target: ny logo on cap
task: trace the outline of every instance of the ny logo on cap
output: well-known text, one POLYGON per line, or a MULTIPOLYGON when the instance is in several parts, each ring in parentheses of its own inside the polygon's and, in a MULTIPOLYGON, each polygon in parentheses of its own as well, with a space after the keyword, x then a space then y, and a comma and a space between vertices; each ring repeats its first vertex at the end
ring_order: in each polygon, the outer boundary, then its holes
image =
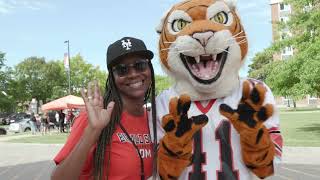
POLYGON ((127 41, 123 40, 121 41, 122 43, 123 48, 126 48, 126 50, 130 50, 132 46, 131 41, 130 43, 130 39, 125 40, 127 41))

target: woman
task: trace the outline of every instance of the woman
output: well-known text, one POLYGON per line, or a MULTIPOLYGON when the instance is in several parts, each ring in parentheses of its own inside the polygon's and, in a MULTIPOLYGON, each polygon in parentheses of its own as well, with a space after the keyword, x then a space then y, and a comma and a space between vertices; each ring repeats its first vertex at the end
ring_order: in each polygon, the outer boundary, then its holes
POLYGON ((153 57, 153 53, 146 49, 144 42, 138 39, 129 37, 125 37, 109 45, 107 53, 107 65, 109 73, 106 85, 106 92, 104 97, 101 96, 97 82, 89 83, 87 92, 82 91, 82 95, 86 106, 86 112, 82 112, 76 120, 71 133, 65 145, 59 153, 54 159, 57 165, 52 174, 52 179, 107 179, 114 180, 123 179, 136 180, 149 178, 152 174, 156 174, 156 164, 155 155, 156 145, 151 141, 151 135, 153 135, 153 141, 157 142, 156 130, 155 91, 155 85, 153 68, 150 61, 153 57), (152 106, 152 118, 148 118, 147 112, 144 106, 150 98, 152 106))

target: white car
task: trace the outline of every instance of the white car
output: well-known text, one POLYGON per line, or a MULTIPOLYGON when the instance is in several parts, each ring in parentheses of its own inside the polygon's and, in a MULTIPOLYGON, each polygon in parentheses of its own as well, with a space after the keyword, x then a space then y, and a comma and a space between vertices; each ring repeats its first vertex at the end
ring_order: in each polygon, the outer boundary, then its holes
POLYGON ((12 132, 18 133, 20 132, 24 132, 31 131, 31 129, 30 118, 24 118, 22 119, 17 122, 11 123, 9 127, 9 131, 12 132))

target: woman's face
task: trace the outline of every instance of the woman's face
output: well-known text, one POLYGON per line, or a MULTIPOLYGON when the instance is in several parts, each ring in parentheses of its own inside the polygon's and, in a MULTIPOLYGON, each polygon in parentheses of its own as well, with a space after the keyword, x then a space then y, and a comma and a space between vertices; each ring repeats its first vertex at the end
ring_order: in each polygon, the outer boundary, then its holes
POLYGON ((118 64, 112 67, 112 72, 114 76, 116 86, 122 98, 136 99, 143 100, 146 93, 151 83, 151 72, 148 64, 145 64, 146 59, 140 56, 136 55, 129 55, 120 60, 118 64), (126 66, 128 71, 124 71, 126 66))

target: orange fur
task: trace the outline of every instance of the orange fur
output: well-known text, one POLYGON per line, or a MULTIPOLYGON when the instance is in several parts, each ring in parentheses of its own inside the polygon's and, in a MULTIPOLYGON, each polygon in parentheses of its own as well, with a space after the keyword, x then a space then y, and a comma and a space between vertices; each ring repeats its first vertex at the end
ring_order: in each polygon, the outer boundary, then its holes
MULTIPOLYGON (((174 42, 178 36, 191 35, 196 32, 202 32, 211 31, 215 32, 220 31, 224 29, 228 29, 233 36, 239 33, 238 37, 243 37, 235 39, 238 43, 242 41, 246 40, 245 33, 243 27, 237 14, 233 9, 231 12, 234 17, 234 22, 229 26, 225 26, 221 24, 214 23, 206 18, 206 14, 207 8, 218 0, 192 0, 183 2, 176 5, 171 9, 165 18, 163 28, 162 26, 161 34, 159 42, 159 51, 160 57, 162 64, 166 66, 167 69, 171 69, 170 68, 167 61, 168 55, 168 51, 164 49, 170 48, 171 44, 166 42, 174 42), (189 14, 189 15, 193 20, 193 22, 187 26, 181 31, 175 35, 170 34, 167 28, 168 16, 175 10, 181 10, 189 14)), ((241 43, 240 46, 241 50, 241 54, 242 60, 246 56, 248 49, 248 43, 241 43)))
POLYGON ((272 163, 275 153, 275 148, 273 143, 270 137, 267 129, 263 123, 266 119, 260 119, 257 112, 264 108, 266 117, 269 118, 273 113, 273 106, 270 104, 263 105, 264 99, 265 99, 266 89, 262 84, 257 84, 253 86, 257 91, 258 101, 254 102, 252 99, 252 91, 253 91, 250 87, 250 82, 246 81, 243 84, 243 96, 239 104, 245 104, 252 107, 256 111, 253 115, 253 119, 256 123, 255 127, 250 127, 244 122, 239 119, 239 113, 237 110, 229 111, 220 108, 220 113, 224 116, 228 118, 240 135, 240 142, 242 150, 242 155, 244 163, 260 178, 264 178, 273 174, 273 163, 272 163), (257 139, 259 132, 262 134, 258 142, 257 139))
POLYGON ((171 98, 169 105, 169 114, 165 115, 162 120, 162 125, 166 131, 165 136, 161 140, 159 145, 158 156, 158 165, 159 173, 162 179, 175 179, 179 177, 182 172, 187 166, 191 164, 192 152, 192 139, 193 135, 205 125, 206 125, 207 121, 203 121, 203 123, 199 124, 192 123, 191 128, 180 136, 177 135, 177 131, 179 131, 178 124, 183 123, 198 117, 193 117, 189 119, 183 119, 182 116, 187 117, 187 112, 189 108, 188 104, 190 105, 191 101, 189 96, 185 95, 181 95, 179 99, 177 98, 171 98))

